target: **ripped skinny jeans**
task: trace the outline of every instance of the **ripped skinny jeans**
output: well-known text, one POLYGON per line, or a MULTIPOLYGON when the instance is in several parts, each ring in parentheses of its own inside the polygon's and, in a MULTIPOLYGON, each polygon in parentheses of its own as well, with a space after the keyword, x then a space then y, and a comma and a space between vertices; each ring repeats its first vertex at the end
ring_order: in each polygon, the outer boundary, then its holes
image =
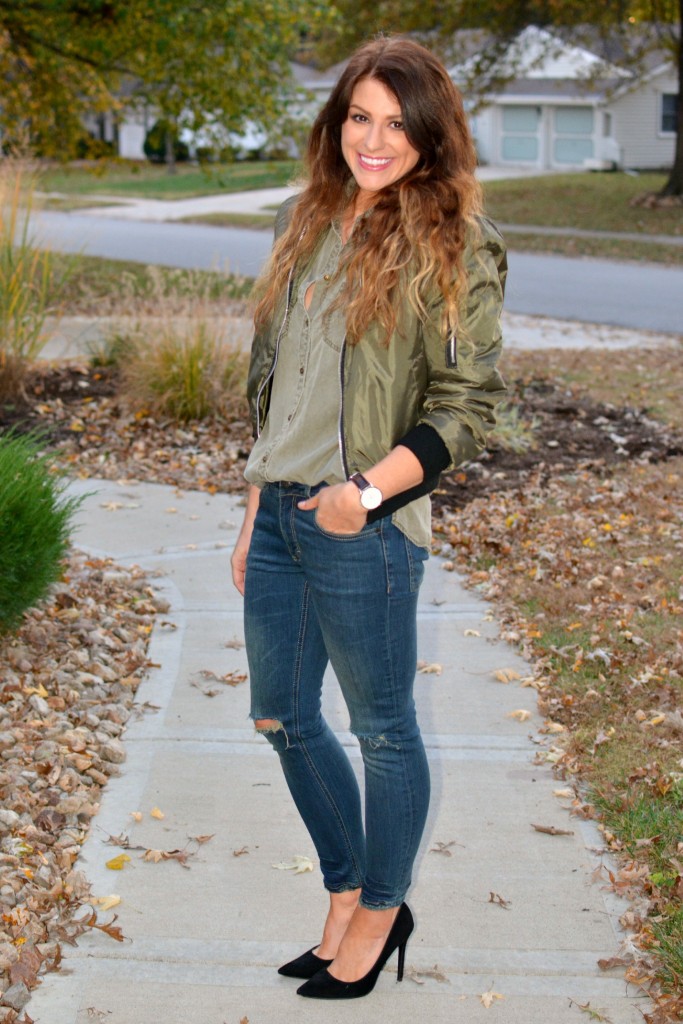
POLYGON ((335 893, 361 888, 360 904, 376 910, 400 905, 410 884, 412 868, 424 827, 429 799, 429 769, 416 718, 413 689, 416 666, 416 607, 427 551, 413 544, 387 517, 368 525, 355 535, 334 535, 318 526, 315 512, 298 510, 296 503, 320 488, 287 483, 267 485, 262 491, 248 555, 245 586, 245 631, 252 695, 251 718, 271 720, 277 727, 262 731, 279 756, 289 790, 316 847, 326 889, 335 893), (336 674, 362 754, 365 786, 365 822, 357 779, 345 751, 321 714, 322 680, 329 660, 336 674))

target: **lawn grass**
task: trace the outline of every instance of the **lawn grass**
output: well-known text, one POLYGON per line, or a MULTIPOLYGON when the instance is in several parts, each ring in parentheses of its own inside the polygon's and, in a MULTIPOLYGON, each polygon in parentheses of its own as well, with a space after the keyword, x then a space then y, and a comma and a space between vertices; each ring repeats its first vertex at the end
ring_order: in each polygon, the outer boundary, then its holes
POLYGON ((654 418, 680 429, 680 403, 683 392, 683 344, 679 349, 666 347, 645 347, 647 338, 644 332, 642 349, 632 348, 613 351, 601 351, 596 349, 527 351, 504 348, 500 366, 505 377, 528 379, 551 379, 579 389, 597 401, 620 405, 630 405, 645 410, 654 418))
POLYGON ((635 242, 625 240, 579 237, 512 232, 507 233, 503 230, 509 250, 557 254, 572 257, 590 257, 613 260, 661 263, 672 266, 681 266, 683 262, 683 245, 667 245, 642 241, 635 242))
POLYGON ((487 182, 483 185, 487 212, 494 221, 511 224, 571 227, 592 230, 605 230, 681 236, 683 232, 683 206, 652 209, 629 206, 630 201, 646 192, 658 191, 665 183, 665 175, 645 173, 636 176, 617 172, 600 174, 582 173, 552 175, 487 182))
POLYGON ((210 164, 203 167, 189 164, 179 164, 175 174, 169 174, 165 166, 148 163, 127 161, 99 161, 87 166, 77 165, 48 166, 42 171, 41 186, 43 191, 74 195, 106 195, 160 199, 178 199, 226 192, 230 193, 288 185, 297 174, 299 166, 296 161, 245 161, 228 164, 210 164))
POLYGON ((181 222, 204 224, 220 227, 236 227, 260 230, 272 230, 275 223, 275 214, 262 213, 213 212, 215 213, 199 214, 181 218, 181 222))
MULTIPOLYGON (((683 914, 680 860, 683 849, 683 553, 683 458, 678 456, 654 465, 637 460, 611 471, 590 466, 548 479, 530 477, 522 493, 502 492, 478 500, 435 523, 435 536, 451 541, 445 551, 496 604, 507 635, 533 662, 548 750, 539 749, 539 760, 549 760, 578 789, 575 812, 597 818, 607 844, 620 858, 614 886, 629 886, 636 873, 647 910, 637 935, 642 959, 639 976, 655 977, 661 994, 680 1013, 683 1007, 683 914)), ((669 347, 613 351, 505 352, 501 367, 507 377, 559 381, 597 401, 647 406, 652 416, 680 428, 680 396, 683 385, 683 362, 669 347)))
POLYGON ((217 302, 246 299, 251 292, 253 280, 219 272, 153 267, 131 261, 115 260, 85 255, 72 255, 54 252, 51 257, 54 273, 54 295, 52 304, 59 309, 62 315, 104 315, 110 312, 125 313, 120 307, 119 298, 124 290, 121 286, 125 280, 127 295, 144 296, 152 292, 160 278, 167 293, 181 294, 185 291, 189 295, 205 284, 209 286, 207 297, 217 302))

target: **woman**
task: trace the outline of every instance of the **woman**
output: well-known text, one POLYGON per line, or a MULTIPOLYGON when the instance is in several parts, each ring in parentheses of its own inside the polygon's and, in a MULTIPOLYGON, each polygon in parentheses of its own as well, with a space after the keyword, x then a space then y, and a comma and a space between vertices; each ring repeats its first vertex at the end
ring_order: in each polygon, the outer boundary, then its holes
POLYGON ((473 146, 459 95, 436 57, 412 41, 380 38, 355 52, 313 127, 307 154, 308 184, 279 210, 273 256, 262 280, 248 386, 256 439, 244 476, 251 484, 244 523, 232 559, 234 582, 245 597, 245 626, 255 726, 277 750, 289 789, 315 844, 330 902, 320 944, 279 969, 281 974, 307 979, 297 992, 315 998, 352 998, 369 993, 389 955, 399 949, 398 980, 413 919, 404 901, 429 806, 429 772, 411 695, 416 665, 416 601, 431 538, 429 494, 441 471, 474 457, 482 448, 504 385, 496 369, 505 264, 503 241, 490 223, 482 218, 473 146), (337 676, 362 753, 365 779, 365 822, 356 777, 343 750, 320 713, 322 678, 329 659, 337 676))

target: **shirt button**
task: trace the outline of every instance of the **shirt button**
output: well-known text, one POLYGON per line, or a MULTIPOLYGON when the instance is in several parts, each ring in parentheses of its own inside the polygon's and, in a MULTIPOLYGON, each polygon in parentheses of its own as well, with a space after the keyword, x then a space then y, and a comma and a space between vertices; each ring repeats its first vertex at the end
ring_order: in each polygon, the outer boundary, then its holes
POLYGON ((325 281, 329 281, 331 279, 331 275, 329 274, 324 274, 323 278, 325 281))
POLYGON ((302 376, 304 373, 304 368, 302 365, 299 370, 299 372, 302 376))

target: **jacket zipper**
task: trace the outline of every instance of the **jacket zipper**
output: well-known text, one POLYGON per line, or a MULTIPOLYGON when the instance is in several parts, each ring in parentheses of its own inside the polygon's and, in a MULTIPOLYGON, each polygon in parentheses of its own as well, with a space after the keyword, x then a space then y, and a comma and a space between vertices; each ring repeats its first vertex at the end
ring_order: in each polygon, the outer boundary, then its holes
POLYGON ((339 449, 343 471, 346 479, 349 480, 349 472, 346 455, 343 430, 344 410, 344 361, 346 346, 346 338, 343 339, 341 350, 339 367, 340 401, 340 407, 338 431, 338 441, 339 449))
POLYGON ((286 307, 283 318, 277 337, 273 358, 268 372, 258 390, 256 400, 256 436, 259 437, 262 429, 261 420, 260 405, 261 397, 265 388, 273 376, 276 366, 278 358, 280 341, 287 319, 291 300, 293 279, 294 264, 291 269, 288 277, 286 307))

